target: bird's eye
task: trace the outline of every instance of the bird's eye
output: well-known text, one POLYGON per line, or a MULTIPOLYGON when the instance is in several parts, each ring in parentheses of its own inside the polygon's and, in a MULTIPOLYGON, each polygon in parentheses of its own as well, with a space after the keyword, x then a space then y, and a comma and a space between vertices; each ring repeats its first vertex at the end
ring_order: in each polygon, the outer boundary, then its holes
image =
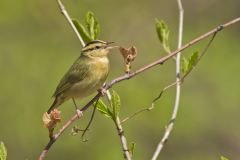
POLYGON ((100 47, 101 46, 96 46, 96 49, 99 49, 100 47))

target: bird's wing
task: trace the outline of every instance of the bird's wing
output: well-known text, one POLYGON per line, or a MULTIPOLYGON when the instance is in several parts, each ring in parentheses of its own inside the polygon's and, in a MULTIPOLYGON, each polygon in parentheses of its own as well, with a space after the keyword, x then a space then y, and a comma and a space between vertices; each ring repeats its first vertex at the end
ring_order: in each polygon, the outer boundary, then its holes
POLYGON ((56 89, 53 95, 53 97, 54 97, 69 89, 71 87, 76 83, 77 83, 83 80, 86 76, 89 70, 89 65, 83 62, 85 61, 80 58, 78 59, 77 59, 68 71, 61 80, 56 89))

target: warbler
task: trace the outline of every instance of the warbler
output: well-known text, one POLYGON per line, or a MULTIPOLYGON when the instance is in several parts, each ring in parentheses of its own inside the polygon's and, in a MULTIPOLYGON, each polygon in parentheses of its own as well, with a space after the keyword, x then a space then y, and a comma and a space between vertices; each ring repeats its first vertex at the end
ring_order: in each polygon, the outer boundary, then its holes
POLYGON ((63 77, 59 83, 53 95, 55 99, 53 103, 47 112, 49 113, 54 109, 58 107, 67 100, 72 99, 74 103, 75 107, 77 107, 76 105, 75 98, 83 98, 88 96, 96 91, 101 88, 105 81, 108 75, 109 71, 109 60, 107 56, 110 50, 118 46, 109 46, 114 42, 107 42, 99 40, 95 40, 88 43, 82 48, 80 56, 77 59, 63 77))

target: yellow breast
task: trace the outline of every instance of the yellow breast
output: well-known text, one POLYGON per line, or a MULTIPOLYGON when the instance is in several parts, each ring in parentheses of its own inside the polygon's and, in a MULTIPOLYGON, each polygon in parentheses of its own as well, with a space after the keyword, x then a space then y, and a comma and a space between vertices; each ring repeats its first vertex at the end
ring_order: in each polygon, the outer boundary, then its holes
POLYGON ((67 95, 71 97, 80 98, 86 97, 95 92, 102 86, 106 79, 109 71, 109 63, 108 58, 104 56, 104 57, 93 57, 89 63, 89 70, 87 73, 87 74, 83 80, 73 85, 68 91, 67 95))
POLYGON ((92 62, 91 72, 95 78, 101 80, 104 79, 104 82, 108 74, 109 70, 109 61, 107 57, 106 56, 102 57, 94 57, 94 60, 92 62))

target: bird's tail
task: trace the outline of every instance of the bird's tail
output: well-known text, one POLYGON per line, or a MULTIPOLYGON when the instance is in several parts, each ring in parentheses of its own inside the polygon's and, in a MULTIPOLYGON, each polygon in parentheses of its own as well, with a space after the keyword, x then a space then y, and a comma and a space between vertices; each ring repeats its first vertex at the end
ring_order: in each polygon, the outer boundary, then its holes
POLYGON ((56 108, 60 105, 58 99, 59 98, 55 98, 54 102, 53 103, 49 109, 48 109, 47 113, 50 114, 51 111, 56 108))

